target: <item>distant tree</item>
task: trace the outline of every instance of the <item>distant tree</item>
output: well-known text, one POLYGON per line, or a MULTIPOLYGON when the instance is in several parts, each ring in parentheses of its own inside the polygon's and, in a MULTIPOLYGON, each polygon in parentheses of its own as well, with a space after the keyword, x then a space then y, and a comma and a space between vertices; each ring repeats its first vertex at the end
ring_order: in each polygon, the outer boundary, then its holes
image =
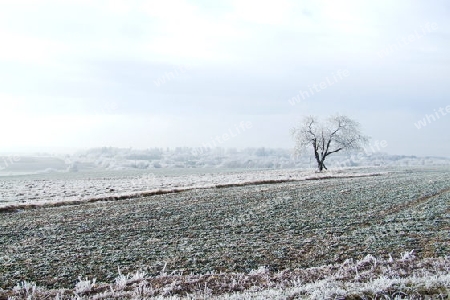
POLYGON ((261 148, 256 149, 255 154, 257 156, 266 156, 266 151, 265 147, 261 147, 261 148))
POLYGON ((292 134, 295 141, 295 149, 297 153, 301 152, 310 147, 313 149, 318 168, 320 172, 327 168, 324 163, 325 159, 330 155, 345 150, 350 150, 361 149, 363 145, 368 142, 368 137, 362 135, 360 128, 360 124, 346 116, 339 115, 329 117, 325 122, 320 122, 318 118, 313 116, 304 117, 302 121, 298 127, 292 129, 292 134))

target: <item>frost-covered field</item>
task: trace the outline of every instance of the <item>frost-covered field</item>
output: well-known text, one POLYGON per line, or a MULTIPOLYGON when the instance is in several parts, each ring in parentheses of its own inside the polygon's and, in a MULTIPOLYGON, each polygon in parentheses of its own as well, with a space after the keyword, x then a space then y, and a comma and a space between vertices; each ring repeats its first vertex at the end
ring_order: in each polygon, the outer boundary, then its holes
POLYGON ((278 181, 301 180, 333 176, 359 176, 369 174, 367 170, 357 168, 317 175, 314 171, 284 170, 236 171, 219 169, 201 170, 197 169, 185 170, 175 170, 165 169, 149 171, 130 170, 116 171, 98 171, 74 173, 67 172, 19 176, 9 176, 0 177, 0 208, 31 205, 35 204, 39 205, 50 203, 91 201, 101 199, 128 198, 148 195, 157 192, 168 192, 199 188, 209 188, 223 185, 240 184, 249 184, 264 181, 278 181))
POLYGON ((405 252, 399 258, 379 259, 370 255, 356 261, 349 259, 342 263, 315 268, 299 269, 291 271, 287 270, 274 272, 265 267, 245 273, 212 273, 201 275, 190 275, 168 274, 163 271, 158 276, 149 276, 144 272, 125 275, 120 272, 111 284, 97 283, 95 279, 80 278, 73 289, 56 289, 50 290, 36 286, 36 284, 24 281, 20 283, 11 291, 2 294, 9 299, 197 299, 237 300, 242 299, 344 299, 447 299, 450 295, 450 276, 448 270, 450 262, 448 257, 435 259, 417 259, 412 252, 405 252))
MULTIPOLYGON (((182 192, 111 201, 88 202, 77 205, 10 210, 0 214, 0 289, 0 299, 9 297, 24 298, 34 293, 36 298, 95 298, 133 298, 183 296, 189 295, 193 298, 272 299, 365 297, 403 296, 448 295, 450 287, 449 271, 450 235, 450 173, 448 167, 425 169, 402 169, 386 171, 362 169, 320 175, 339 178, 323 178, 319 180, 299 180, 318 175, 293 171, 274 171, 166 176, 172 185, 189 188, 182 192), (218 185, 222 188, 203 188, 218 185)), ((126 186, 134 187, 130 182, 119 183, 129 175, 118 178, 71 179, 79 184, 98 180, 118 184, 107 188, 127 193, 126 186)), ((33 178, 8 178, 3 183, 20 182, 35 183, 33 178)))

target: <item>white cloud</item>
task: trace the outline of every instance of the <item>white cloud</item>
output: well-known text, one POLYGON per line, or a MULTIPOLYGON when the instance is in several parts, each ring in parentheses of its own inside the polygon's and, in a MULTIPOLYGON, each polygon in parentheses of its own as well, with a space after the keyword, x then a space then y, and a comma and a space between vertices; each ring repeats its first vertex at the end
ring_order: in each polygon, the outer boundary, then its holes
POLYGON ((8 94, 0 93, 0 119, 10 116, 14 114, 18 111, 20 110, 20 108, 23 104, 25 102, 23 98, 18 98, 20 97, 10 95, 8 94))
POLYGON ((288 23, 292 15, 291 16, 292 1, 286 0, 279 0, 275 1, 271 0, 234 0, 233 3, 235 9, 235 13, 238 18, 245 21, 254 23, 259 24, 282 25, 288 23))
POLYGON ((233 19, 229 18, 225 15, 217 18, 213 18, 202 12, 186 1, 178 0, 172 0, 158 2, 154 1, 146 2, 143 6, 143 11, 148 15, 156 19, 152 31, 153 33, 145 43, 145 49, 148 50, 148 58, 152 57, 153 59, 178 64, 182 62, 195 63, 213 62, 216 63, 228 60, 230 54, 227 50, 227 44, 243 41, 248 34, 245 30, 238 29, 233 19))
MULTIPOLYGON (((305 113, 300 105, 292 108, 286 100, 312 84, 339 69, 347 68, 353 74, 349 80, 316 95, 307 102, 312 111, 323 113, 355 107, 371 110, 369 101, 378 101, 375 106, 380 110, 392 111, 394 104, 399 109, 420 111, 425 106, 439 107, 448 93, 445 71, 448 67, 446 58, 448 22, 442 5, 419 4, 411 5, 406 1, 328 1, 300 1, 288 0, 272 1, 238 0, 222 1, 219 8, 215 2, 200 2, 193 0, 153 0, 131 1, 122 0, 70 1, 0 0, 0 78, 3 84, 0 90, 0 126, 8 129, 2 140, 11 145, 116 145, 179 145, 197 139, 200 143, 230 126, 216 118, 221 113, 228 122, 232 113, 248 113, 261 118, 252 119, 255 126, 265 132, 249 139, 257 146, 266 140, 289 145, 288 137, 281 138, 289 126, 283 117, 305 113), (380 60, 376 53, 413 32, 428 22, 440 24, 438 30, 380 60), (157 88, 152 81, 182 65, 191 66, 189 71, 157 88), (117 113, 100 113, 112 109, 98 104, 116 100, 120 105, 117 113), (204 119, 207 129, 190 124, 204 119), (207 121, 205 115, 210 112, 214 114, 207 121), (276 120, 270 116, 275 113, 280 114, 276 120), (172 113, 164 116, 154 115, 159 113, 172 113), (419 101, 429 101, 420 106, 419 101), (153 115, 144 113, 151 110, 153 115)), ((396 122, 385 119, 387 125, 376 132, 381 135, 396 122)))
POLYGON ((122 0, 110 0, 106 2, 105 5, 110 12, 120 15, 125 15, 129 13, 130 13, 131 9, 130 1, 122 0))
POLYGON ((0 29, 0 42, 2 46, 0 48, 0 61, 12 61, 44 65, 51 64, 55 57, 55 55, 61 54, 61 52, 67 51, 68 47, 62 43, 52 40, 21 35, 21 34, 9 32, 0 29))

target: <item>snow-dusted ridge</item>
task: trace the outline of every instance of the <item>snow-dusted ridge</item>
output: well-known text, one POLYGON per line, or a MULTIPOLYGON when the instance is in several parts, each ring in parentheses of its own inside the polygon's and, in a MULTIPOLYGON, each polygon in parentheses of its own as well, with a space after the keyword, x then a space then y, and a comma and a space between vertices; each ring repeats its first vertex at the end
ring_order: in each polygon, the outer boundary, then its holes
POLYGON ((332 172, 316 173, 312 171, 284 170, 278 170, 251 172, 243 172, 220 174, 212 174, 166 177, 157 177, 152 174, 138 177, 114 178, 108 178, 93 180, 88 178, 68 181, 56 180, 25 180, 13 182, 15 190, 10 191, 9 199, 0 194, 0 212, 15 212, 25 209, 49 207, 56 207, 66 205, 76 205, 84 203, 104 201, 113 201, 152 196, 164 194, 177 193, 195 189, 225 188, 230 187, 265 184, 273 184, 299 181, 376 176, 380 176, 389 172, 363 172, 357 169, 350 169, 332 172), (27 197, 21 190, 28 187, 35 190, 32 197, 27 197), (66 190, 67 182, 72 183, 72 190, 68 196, 66 190), (17 196, 11 195, 11 192, 24 198, 14 200, 17 196), (86 186, 91 187, 90 191, 86 194, 86 186))

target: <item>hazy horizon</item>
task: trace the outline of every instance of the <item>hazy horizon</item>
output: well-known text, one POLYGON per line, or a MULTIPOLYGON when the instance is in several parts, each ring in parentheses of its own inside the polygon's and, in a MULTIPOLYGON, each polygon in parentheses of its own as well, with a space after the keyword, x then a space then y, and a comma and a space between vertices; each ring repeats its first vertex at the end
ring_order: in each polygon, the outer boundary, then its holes
POLYGON ((289 133, 303 115, 317 115, 323 118, 338 113, 344 114, 360 122, 364 133, 372 137, 371 142, 386 141, 388 146, 382 150, 390 154, 449 157, 450 141, 447 131, 450 127, 449 70, 450 3, 443 0, 421 1, 281 1, 227 0, 214 2, 179 0, 157 1, 84 1, 70 2, 18 0, 0 2, 0 120, 1 132, 0 153, 27 152, 65 152, 102 146, 143 149, 155 147, 200 147, 216 139, 218 147, 248 147, 293 148, 295 144, 289 133))

